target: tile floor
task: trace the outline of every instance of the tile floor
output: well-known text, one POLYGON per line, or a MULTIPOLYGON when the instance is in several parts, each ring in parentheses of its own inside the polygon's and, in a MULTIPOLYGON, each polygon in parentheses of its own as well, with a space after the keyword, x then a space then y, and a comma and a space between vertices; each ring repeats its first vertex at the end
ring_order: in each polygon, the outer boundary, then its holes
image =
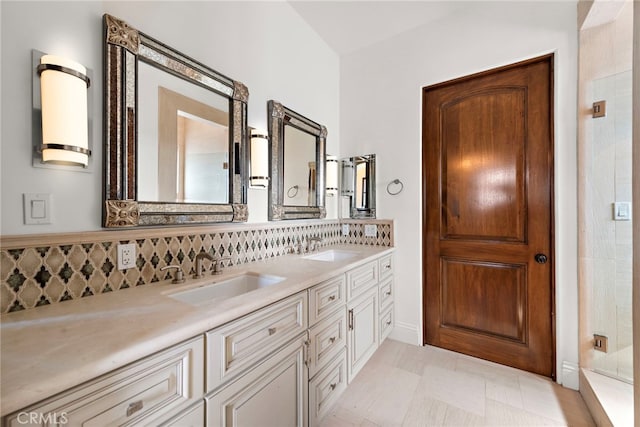
POLYGON ((595 425, 584 402, 578 392, 564 388, 541 376, 441 349, 433 347, 418 347, 387 339, 346 390, 334 408, 323 420, 322 427, 347 426, 587 426, 595 425))

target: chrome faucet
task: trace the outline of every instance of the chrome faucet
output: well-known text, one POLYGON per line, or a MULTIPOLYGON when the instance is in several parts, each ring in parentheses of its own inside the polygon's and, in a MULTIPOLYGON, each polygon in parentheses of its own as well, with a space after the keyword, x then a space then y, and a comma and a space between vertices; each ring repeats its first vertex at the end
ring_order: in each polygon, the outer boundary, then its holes
POLYGON ((192 277, 196 279, 202 278, 204 269, 203 264, 203 259, 207 259, 217 264, 216 260, 213 256, 203 251, 196 255, 195 260, 195 273, 192 277))

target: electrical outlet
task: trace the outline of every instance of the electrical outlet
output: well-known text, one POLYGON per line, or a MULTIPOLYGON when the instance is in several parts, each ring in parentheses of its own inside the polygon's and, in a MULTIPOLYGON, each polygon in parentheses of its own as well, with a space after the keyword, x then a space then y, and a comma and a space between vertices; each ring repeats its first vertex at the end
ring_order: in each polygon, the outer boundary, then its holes
POLYGON ((118 270, 124 270, 136 267, 136 243, 130 243, 128 244, 120 244, 117 246, 118 264, 118 270))
POLYGON ((342 224, 342 234, 343 236, 347 236, 349 235, 349 231, 350 229, 349 224, 342 224))
POLYGON ((377 225, 375 224, 365 224, 365 236, 368 237, 377 237, 377 225))

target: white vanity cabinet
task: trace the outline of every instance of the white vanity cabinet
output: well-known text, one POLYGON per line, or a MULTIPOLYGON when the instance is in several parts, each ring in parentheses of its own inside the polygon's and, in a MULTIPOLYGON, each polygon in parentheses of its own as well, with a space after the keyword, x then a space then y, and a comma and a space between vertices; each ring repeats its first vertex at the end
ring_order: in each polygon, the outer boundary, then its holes
POLYGON ((388 254, 369 262, 351 271, 346 273, 348 294, 347 302, 348 318, 347 344, 348 362, 348 378, 350 382, 374 353, 380 344, 390 333, 393 328, 393 254, 388 254))
POLYGON ((336 277, 321 283, 309 289, 310 322, 309 337, 309 425, 314 426, 318 425, 320 421, 329 411, 340 395, 347 388, 346 355, 346 283, 345 274, 336 277))
POLYGON ((207 373, 206 417, 208 426, 307 426, 308 378, 308 293, 304 291, 206 333, 207 347, 206 363, 207 373))
MULTIPOLYGON (((157 425, 173 417, 177 420, 189 417, 194 422, 204 422, 203 411, 197 412, 197 404, 202 401, 204 390, 204 339, 200 337, 175 346, 63 393, 43 402, 8 416, 5 420, 6 426, 42 426, 71 425, 96 426, 119 425, 123 426, 138 425, 157 425)), ((180 421, 179 425, 188 425, 180 421)))
POLYGON ((395 316, 394 307, 393 303, 394 299, 393 254, 388 254, 378 259, 380 276, 378 289, 379 313, 379 345, 386 339, 393 329, 395 316))
POLYGON ((57 425, 112 426, 150 425, 167 427, 238 426, 315 427, 328 414, 342 393, 393 328, 393 259, 391 254, 372 258, 354 268, 299 292, 197 336, 2 418, 3 426, 52 426, 57 425))

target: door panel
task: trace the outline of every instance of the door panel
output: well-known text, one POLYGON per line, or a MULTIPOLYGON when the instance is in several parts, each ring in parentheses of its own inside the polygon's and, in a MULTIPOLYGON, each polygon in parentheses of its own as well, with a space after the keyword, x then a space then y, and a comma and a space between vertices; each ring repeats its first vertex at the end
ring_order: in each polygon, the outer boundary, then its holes
POLYGON ((424 342, 549 376, 554 376, 552 251, 552 69, 552 55, 425 88, 423 94, 423 228, 424 342), (535 253, 545 253, 550 261, 545 264, 535 263, 535 253))
POLYGON ((465 329, 470 332, 489 335, 495 338, 525 343, 525 334, 524 320, 527 316, 526 299, 526 266, 450 259, 442 259, 442 286, 443 310, 442 327, 465 329), (488 301, 501 301, 497 304, 484 304, 488 301))
POLYGON ((518 241, 525 241, 525 214, 524 180, 525 160, 523 138, 525 102, 525 91, 519 87, 514 88, 494 89, 463 95, 442 106, 441 110, 443 151, 442 173, 443 187, 443 217, 442 238, 518 241))

